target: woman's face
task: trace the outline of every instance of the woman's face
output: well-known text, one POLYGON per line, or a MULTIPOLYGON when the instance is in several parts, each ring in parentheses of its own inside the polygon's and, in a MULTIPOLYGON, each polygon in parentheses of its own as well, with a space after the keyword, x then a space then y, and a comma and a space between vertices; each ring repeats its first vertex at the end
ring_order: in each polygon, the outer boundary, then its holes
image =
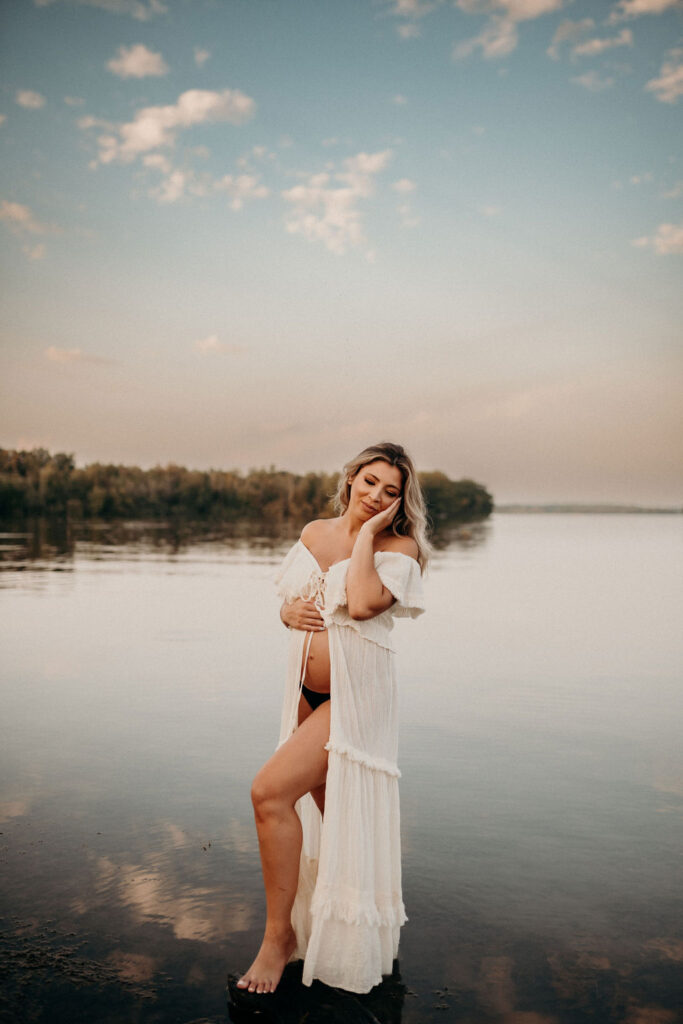
POLYGON ((377 460, 362 467, 352 480, 349 498, 349 509, 360 518, 367 519, 384 510, 403 492, 403 480, 400 470, 382 460, 377 460))

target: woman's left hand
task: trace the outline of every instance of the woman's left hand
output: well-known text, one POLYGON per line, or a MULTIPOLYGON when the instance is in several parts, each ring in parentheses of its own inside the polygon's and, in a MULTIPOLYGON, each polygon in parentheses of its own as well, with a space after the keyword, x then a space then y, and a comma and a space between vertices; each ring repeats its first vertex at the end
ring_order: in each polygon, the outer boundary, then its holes
POLYGON ((363 524, 360 532, 370 533, 374 537, 390 525, 399 509, 401 501, 400 495, 384 511, 379 512, 363 524))

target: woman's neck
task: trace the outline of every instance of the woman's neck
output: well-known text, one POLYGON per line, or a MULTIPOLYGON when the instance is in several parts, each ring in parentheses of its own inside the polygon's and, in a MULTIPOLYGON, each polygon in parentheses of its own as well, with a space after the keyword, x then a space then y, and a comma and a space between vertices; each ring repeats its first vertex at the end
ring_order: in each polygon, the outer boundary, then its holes
POLYGON ((340 518, 340 529, 348 540, 355 542, 364 521, 359 517, 355 516, 347 509, 340 518))

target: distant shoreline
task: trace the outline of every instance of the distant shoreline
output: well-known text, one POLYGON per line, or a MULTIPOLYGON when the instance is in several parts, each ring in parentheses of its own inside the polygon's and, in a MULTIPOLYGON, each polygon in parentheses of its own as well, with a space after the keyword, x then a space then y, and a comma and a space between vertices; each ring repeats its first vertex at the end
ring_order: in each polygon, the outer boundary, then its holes
POLYGON ((538 504, 507 503, 495 505, 494 512, 511 513, 552 513, 631 514, 683 514, 683 506, 656 507, 629 505, 578 503, 554 504, 538 504))

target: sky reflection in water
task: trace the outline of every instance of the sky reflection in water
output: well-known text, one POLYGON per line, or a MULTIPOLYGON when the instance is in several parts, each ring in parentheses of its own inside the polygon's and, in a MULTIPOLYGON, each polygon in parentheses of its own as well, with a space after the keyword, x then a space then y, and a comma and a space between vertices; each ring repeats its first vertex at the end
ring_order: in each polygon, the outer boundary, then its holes
MULTIPOLYGON (((683 794, 680 745, 680 516, 498 516, 458 537, 438 555, 427 581, 428 615, 396 627, 402 702, 401 768, 404 893, 410 920, 403 933, 399 962, 406 995, 374 1010, 409 1024, 434 1020, 544 1024, 585 1021, 672 1024, 683 997, 683 920, 679 859, 683 794)), ((249 802, 249 780, 275 747, 287 644, 270 578, 287 543, 214 537, 168 542, 159 528, 155 539, 102 536, 25 552, 20 538, 3 536, 4 570, 0 575, 2 686, 0 837, 3 884, 0 965, 11 976, 0 1007, 6 1014, 21 996, 26 1021, 225 1020, 223 989, 228 971, 247 966, 264 922, 258 851, 249 802)))

